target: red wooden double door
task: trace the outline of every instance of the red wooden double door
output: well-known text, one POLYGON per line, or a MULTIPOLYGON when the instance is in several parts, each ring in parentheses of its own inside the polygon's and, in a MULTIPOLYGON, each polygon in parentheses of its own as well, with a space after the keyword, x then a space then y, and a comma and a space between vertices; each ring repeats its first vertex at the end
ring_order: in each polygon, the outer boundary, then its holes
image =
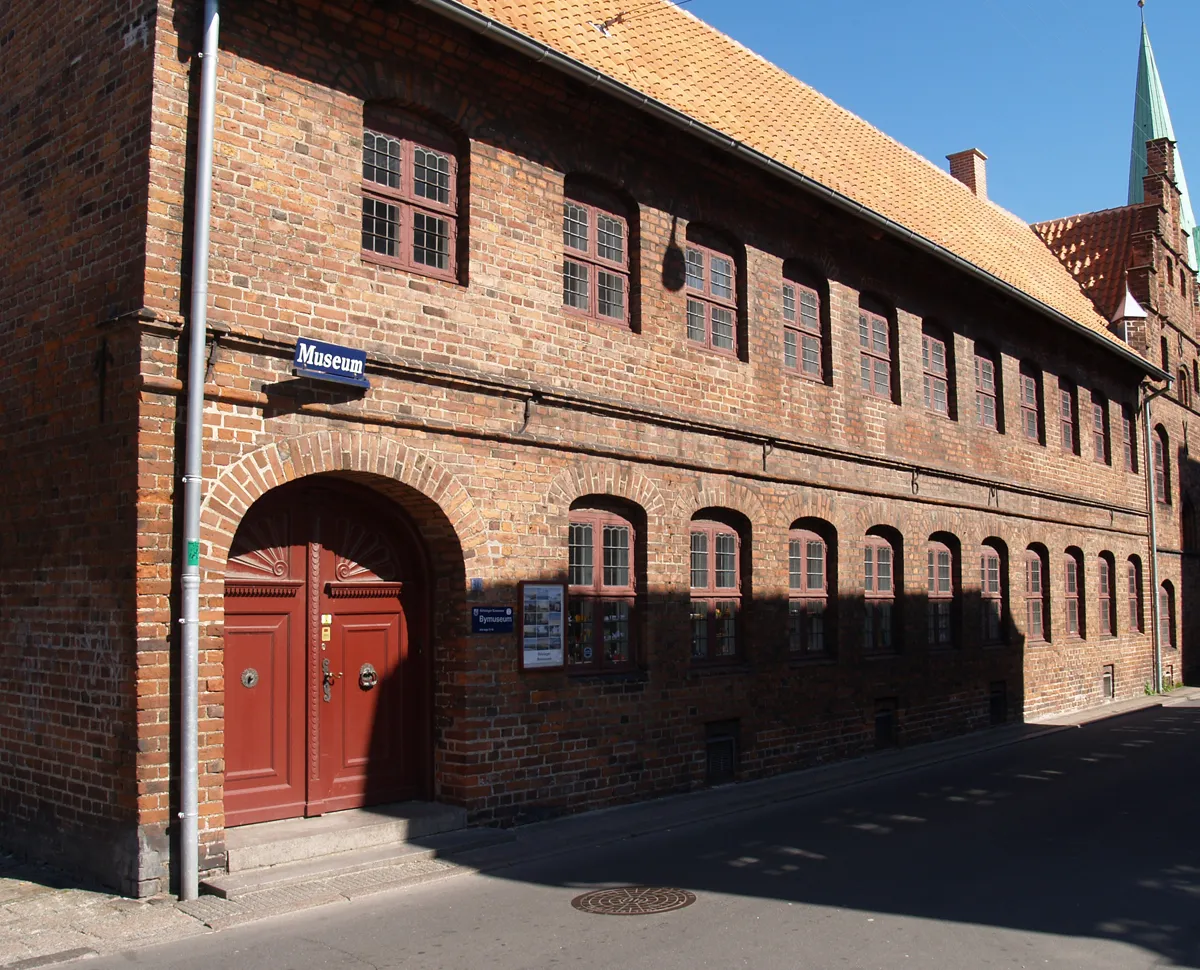
POLYGON ((248 511, 232 545, 225 583, 225 809, 227 826, 308 815, 391 801, 428 797, 430 785, 425 565, 417 536, 396 511, 364 487, 333 481, 296 483, 267 494, 248 511))

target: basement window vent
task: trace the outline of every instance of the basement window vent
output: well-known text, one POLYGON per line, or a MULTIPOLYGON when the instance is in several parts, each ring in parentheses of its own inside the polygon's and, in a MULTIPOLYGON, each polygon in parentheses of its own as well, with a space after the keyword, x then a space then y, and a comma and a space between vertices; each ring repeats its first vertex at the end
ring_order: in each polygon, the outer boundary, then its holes
POLYGON ((990 724, 995 725, 1001 725, 1007 722, 1008 716, 1007 688, 1005 680, 992 681, 989 686, 989 704, 990 724))
POLYGON ((1103 667, 1102 686, 1103 695, 1105 699, 1111 699, 1115 698, 1115 665, 1107 665, 1103 667))
POLYGON ((706 727, 706 785, 713 786, 732 783, 736 780, 737 760, 738 753, 737 746, 738 720, 709 723, 706 727))
POLYGON ((896 698, 882 698, 875 701, 875 743, 877 748, 888 748, 897 746, 899 742, 898 709, 898 702, 896 698))
POLYGON ((1164 687, 1170 689, 1175 687, 1175 682, 1173 672, 1173 665, 1165 665, 1163 669, 1163 683, 1164 687))

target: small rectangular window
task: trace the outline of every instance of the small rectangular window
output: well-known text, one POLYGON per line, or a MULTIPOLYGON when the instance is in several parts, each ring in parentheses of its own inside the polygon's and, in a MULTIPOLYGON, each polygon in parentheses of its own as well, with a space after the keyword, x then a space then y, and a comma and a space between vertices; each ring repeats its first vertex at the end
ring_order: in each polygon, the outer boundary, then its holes
POLYGON ((1063 450, 1073 454, 1078 454, 1078 437, 1076 404, 1074 388, 1063 381, 1060 385, 1060 415, 1061 441, 1063 450))
POLYGON ((1020 400, 1022 427, 1022 432, 1027 439, 1036 442, 1041 442, 1041 418, 1037 379, 1033 374, 1023 371, 1020 375, 1020 400))
POLYGON ((996 365, 990 358, 977 354, 975 360, 976 402, 976 415, 979 426, 997 431, 999 426, 998 391, 996 379, 996 365))

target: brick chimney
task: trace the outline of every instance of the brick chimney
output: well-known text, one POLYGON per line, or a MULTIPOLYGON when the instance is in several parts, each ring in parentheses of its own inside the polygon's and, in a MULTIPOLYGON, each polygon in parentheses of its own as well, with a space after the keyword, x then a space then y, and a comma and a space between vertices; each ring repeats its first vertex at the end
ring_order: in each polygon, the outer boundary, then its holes
POLYGON ((953 177, 964 184, 981 199, 987 199, 986 172, 986 164, 987 156, 976 148, 967 150, 946 156, 950 164, 950 172, 953 177))

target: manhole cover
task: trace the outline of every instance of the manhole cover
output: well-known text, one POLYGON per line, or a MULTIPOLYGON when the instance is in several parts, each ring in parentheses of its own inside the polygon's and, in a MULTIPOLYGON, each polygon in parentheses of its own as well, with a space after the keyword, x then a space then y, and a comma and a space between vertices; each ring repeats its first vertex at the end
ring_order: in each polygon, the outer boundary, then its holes
POLYGON ((604 915, 647 915, 667 912, 687 907, 696 901, 696 895, 683 889, 660 887, 639 887, 635 886, 594 891, 578 896, 572 900, 572 905, 580 911, 604 915))

